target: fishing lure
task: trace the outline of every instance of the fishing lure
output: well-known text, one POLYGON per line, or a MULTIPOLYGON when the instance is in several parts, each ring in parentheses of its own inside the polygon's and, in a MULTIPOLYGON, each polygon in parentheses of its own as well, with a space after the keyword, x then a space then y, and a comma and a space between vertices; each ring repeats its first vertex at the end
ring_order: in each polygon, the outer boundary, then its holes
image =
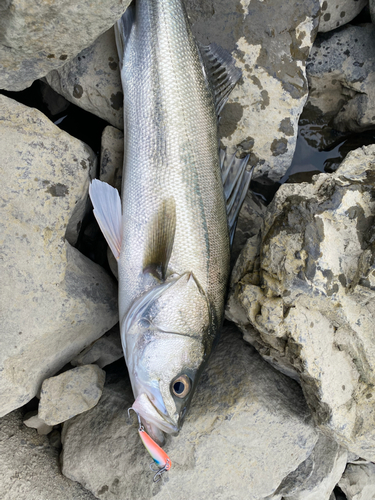
POLYGON ((128 408, 128 414, 130 418, 130 411, 132 410, 136 413, 138 420, 139 425, 138 430, 139 435, 146 449, 154 461, 154 462, 150 464, 150 469, 154 472, 156 472, 153 479, 153 482, 158 482, 161 478, 162 474, 170 469, 172 464, 170 458, 162 448, 146 433, 141 421, 140 417, 137 411, 132 408, 128 408), (154 464, 157 464, 158 469, 153 468, 154 464))

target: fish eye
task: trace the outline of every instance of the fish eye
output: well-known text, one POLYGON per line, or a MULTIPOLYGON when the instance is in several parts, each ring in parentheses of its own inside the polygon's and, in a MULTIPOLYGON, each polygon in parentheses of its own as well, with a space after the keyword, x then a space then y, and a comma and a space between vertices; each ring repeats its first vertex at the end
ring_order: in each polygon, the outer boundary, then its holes
POLYGON ((188 376, 184 375, 181 375, 172 382, 172 391, 175 396, 179 398, 183 398, 190 392, 191 386, 191 382, 188 376))

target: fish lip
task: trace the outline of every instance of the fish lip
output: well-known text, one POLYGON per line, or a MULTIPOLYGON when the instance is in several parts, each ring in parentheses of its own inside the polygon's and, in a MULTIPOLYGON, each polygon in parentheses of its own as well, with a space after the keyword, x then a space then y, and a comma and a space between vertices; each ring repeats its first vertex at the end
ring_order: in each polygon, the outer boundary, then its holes
POLYGON ((158 429, 164 432, 169 434, 176 435, 179 431, 179 426, 175 424, 171 418, 164 415, 152 401, 150 397, 146 393, 142 393, 136 397, 132 407, 149 426, 155 425, 158 429))

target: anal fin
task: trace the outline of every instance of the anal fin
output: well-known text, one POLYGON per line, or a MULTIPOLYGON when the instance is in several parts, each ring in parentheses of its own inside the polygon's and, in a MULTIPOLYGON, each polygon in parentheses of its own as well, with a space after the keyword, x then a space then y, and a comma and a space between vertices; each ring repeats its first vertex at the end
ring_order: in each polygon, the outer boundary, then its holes
POLYGON ((121 201, 118 191, 107 183, 94 179, 90 185, 89 189, 89 193, 93 206, 94 210, 93 212, 100 228, 115 258, 118 260, 120 255, 122 236, 122 224, 121 201))
POLYGON ((242 159, 237 158, 235 154, 229 158, 226 151, 221 149, 220 152, 220 162, 223 185, 226 202, 227 215, 230 238, 230 242, 231 246, 233 243, 235 231, 240 210, 245 199, 251 180, 253 169, 249 171, 246 169, 250 155, 248 155, 242 159))
POLYGON ((241 77, 242 73, 240 69, 235 66, 235 61, 231 54, 221 47, 214 43, 213 43, 208 46, 200 46, 200 50, 204 64, 214 95, 216 112, 218 116, 228 99, 231 92, 238 81, 241 77))
POLYGON ((144 256, 143 265, 143 272, 151 274, 159 280, 164 281, 166 277, 168 265, 173 248, 176 225, 176 206, 174 198, 170 198, 163 200, 159 208, 150 221, 149 224, 146 248, 148 248, 144 256))

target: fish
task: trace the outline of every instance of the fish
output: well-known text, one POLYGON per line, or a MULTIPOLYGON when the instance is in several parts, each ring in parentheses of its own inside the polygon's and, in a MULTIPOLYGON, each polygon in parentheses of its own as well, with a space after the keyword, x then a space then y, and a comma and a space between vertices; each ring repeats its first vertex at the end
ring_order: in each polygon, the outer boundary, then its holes
POLYGON ((233 239, 237 216, 249 186, 251 175, 246 168, 248 157, 241 159, 219 150, 218 133, 218 117, 241 73, 230 54, 217 45, 199 46, 194 38, 182 0, 136 0, 126 11, 115 27, 124 97, 124 160, 121 199, 116 189, 96 179, 90 184, 90 195, 97 221, 118 264, 119 300, 119 317, 122 345, 135 399, 132 408, 138 413, 147 432, 158 443, 164 443, 164 433, 176 435, 180 430, 201 374, 217 342, 224 315, 224 304, 230 270, 230 246, 233 239))

